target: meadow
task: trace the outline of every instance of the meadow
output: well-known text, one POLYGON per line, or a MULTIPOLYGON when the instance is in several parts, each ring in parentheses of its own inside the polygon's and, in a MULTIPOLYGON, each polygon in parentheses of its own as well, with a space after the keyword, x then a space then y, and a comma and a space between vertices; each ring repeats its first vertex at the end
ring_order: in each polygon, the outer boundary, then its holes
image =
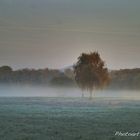
POLYGON ((115 136, 115 131, 128 132, 140 132, 140 104, 139 100, 134 100, 118 98, 106 98, 96 97, 91 100, 87 98, 74 97, 0 97, 0 140, 139 140, 140 136, 136 137, 125 137, 115 136))

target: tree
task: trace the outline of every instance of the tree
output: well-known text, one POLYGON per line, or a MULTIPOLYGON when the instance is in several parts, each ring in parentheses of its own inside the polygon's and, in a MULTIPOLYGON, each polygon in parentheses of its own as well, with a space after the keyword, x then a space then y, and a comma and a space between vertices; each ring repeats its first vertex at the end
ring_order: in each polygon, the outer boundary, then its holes
POLYGON ((8 66, 1 66, 0 69, 0 83, 10 83, 12 71, 12 68, 8 66))
POLYGON ((7 73, 12 72, 12 68, 8 66, 1 66, 0 68, 0 72, 3 73, 7 73))
POLYGON ((82 90, 82 91, 87 90, 90 92, 90 98, 92 98, 92 93, 94 89, 97 89, 105 87, 109 82, 109 75, 108 70, 105 66, 105 62, 101 59, 99 53, 97 52, 92 52, 88 54, 87 53, 83 53, 78 57, 78 61, 77 62, 74 66, 74 69, 75 79, 78 85, 82 90))

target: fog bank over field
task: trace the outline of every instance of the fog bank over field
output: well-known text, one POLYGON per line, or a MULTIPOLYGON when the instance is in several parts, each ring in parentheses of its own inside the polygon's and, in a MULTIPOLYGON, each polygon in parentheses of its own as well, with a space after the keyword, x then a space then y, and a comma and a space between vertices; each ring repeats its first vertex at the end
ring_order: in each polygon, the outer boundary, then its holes
MULTIPOLYGON (((79 88, 65 87, 53 87, 49 86, 45 87, 41 86, 23 86, 15 85, 17 86, 12 85, 8 86, 4 85, 2 86, 1 84, 0 89, 0 97, 80 97, 82 96, 82 92, 79 88)), ((100 90, 98 91, 94 91, 93 94, 93 99, 96 98, 114 98, 131 99, 138 100, 140 99, 140 95, 139 91, 135 90, 100 90)), ((85 96, 85 97, 89 97, 89 93, 86 91, 84 92, 85 96)))

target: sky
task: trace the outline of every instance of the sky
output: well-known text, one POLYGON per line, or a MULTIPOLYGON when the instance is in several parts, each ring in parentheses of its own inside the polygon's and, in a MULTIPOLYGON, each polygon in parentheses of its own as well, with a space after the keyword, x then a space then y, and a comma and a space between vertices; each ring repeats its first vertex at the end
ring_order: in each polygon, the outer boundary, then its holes
POLYGON ((8 65, 16 69, 27 68, 63 68, 69 66, 73 64, 77 61, 77 57, 83 52, 87 53, 93 51, 98 51, 109 69, 114 69, 133 68, 140 67, 140 15, 139 17, 140 9, 140 0, 0 0, 0 66, 4 65, 8 65))

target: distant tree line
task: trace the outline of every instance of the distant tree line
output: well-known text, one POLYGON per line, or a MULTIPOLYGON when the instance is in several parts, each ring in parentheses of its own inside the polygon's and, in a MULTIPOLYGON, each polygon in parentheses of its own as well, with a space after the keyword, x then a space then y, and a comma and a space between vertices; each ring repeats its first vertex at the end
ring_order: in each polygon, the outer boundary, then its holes
POLYGON ((66 86, 73 85, 73 80, 67 76, 62 72, 58 70, 54 69, 47 69, 49 68, 41 69, 37 69, 39 70, 34 69, 30 69, 26 68, 27 69, 16 70, 14 71, 11 67, 7 66, 4 66, 0 67, 0 84, 22 84, 39 85, 53 85, 58 86, 62 85, 66 86))
POLYGON ((110 86, 107 88, 116 89, 140 89, 140 68, 136 68, 134 69, 128 69, 114 70, 110 72, 111 82, 110 81, 110 86))
MULTIPOLYGON (((73 69, 69 68, 63 71, 63 72, 59 70, 55 69, 47 69, 49 68, 41 69, 27 69, 29 68, 18 70, 13 70, 11 67, 7 66, 1 66, 0 69, 0 84, 25 84, 36 85, 40 85, 63 86, 76 86, 76 84, 73 69)), ((110 79, 110 83, 107 89, 135 89, 140 89, 140 68, 135 68, 137 69, 127 69, 115 70, 109 71, 110 79)))

